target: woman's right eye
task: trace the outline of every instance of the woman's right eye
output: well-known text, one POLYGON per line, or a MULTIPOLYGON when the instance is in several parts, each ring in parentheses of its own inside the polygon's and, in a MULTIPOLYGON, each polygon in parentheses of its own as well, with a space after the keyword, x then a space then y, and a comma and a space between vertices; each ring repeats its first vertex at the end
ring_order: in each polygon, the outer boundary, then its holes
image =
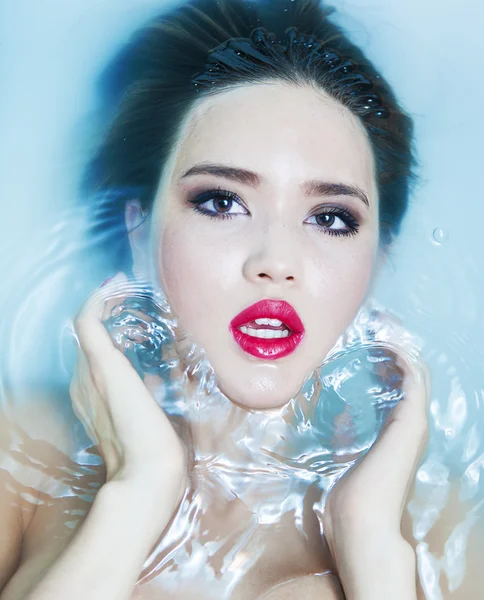
POLYGON ((202 214, 215 218, 229 219, 236 215, 244 214, 248 215, 249 213, 238 196, 232 192, 221 190, 210 190, 201 194, 190 200, 190 203, 194 205, 194 210, 202 214))

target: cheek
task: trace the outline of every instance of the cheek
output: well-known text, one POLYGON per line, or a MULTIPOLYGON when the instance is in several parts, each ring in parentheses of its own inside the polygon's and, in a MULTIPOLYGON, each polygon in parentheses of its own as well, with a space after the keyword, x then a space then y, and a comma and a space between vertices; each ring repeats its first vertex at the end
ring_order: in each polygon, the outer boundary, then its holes
POLYGON ((229 290, 233 285, 239 258, 228 244, 222 244, 213 239, 213 233, 208 239, 198 230, 195 238, 188 224, 184 222, 179 225, 168 226, 164 230, 158 258, 160 280, 168 301, 179 318, 182 326, 195 335, 199 330, 211 326, 207 321, 217 314, 216 306, 223 304, 229 290), (212 309, 207 311, 208 305, 212 309))
POLYGON ((364 260, 355 261, 353 265, 344 272, 342 272, 337 280, 336 291, 333 299, 335 306, 335 312, 339 312, 340 328, 344 330, 352 320, 364 301, 369 289, 373 276, 375 261, 374 256, 370 255, 364 260))
POLYGON ((319 268, 313 267, 311 291, 311 305, 310 312, 313 316, 311 327, 314 333, 313 342, 322 355, 326 354, 349 325, 357 313, 367 294, 372 280, 376 264, 376 249, 375 244, 356 244, 354 248, 339 252, 325 258, 324 265, 319 264, 319 268))
POLYGON ((372 278, 376 261, 376 253, 371 246, 362 246, 355 252, 348 253, 348 256, 342 256, 339 261, 335 261, 332 270, 332 280, 334 289, 333 300, 340 306, 354 311, 362 301, 367 291, 372 278))

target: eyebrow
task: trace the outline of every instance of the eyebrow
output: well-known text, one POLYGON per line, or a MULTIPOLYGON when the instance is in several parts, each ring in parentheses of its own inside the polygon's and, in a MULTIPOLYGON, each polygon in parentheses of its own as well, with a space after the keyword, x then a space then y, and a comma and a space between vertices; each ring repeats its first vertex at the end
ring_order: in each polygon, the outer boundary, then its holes
MULTIPOLYGON (((207 174, 231 180, 256 188, 262 183, 263 179, 260 175, 252 171, 220 164, 213 164, 201 163, 195 165, 190 168, 180 176, 179 181, 188 177, 201 174, 207 174)), ((343 183, 329 182, 318 180, 305 181, 301 186, 306 196, 335 196, 342 195, 355 197, 360 199, 366 206, 370 207, 368 196, 362 189, 357 186, 343 183)))

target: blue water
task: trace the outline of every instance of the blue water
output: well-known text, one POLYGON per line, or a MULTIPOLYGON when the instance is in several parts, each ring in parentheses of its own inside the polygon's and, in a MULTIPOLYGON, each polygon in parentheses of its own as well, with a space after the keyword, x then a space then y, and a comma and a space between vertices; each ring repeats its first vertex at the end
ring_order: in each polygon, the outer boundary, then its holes
MULTIPOLYGON (((422 342, 424 354, 432 370, 431 439, 426 457, 417 477, 417 497, 411 508, 422 582, 429 600, 447 597, 437 580, 444 573, 450 590, 457 589, 466 573, 465 549, 468 537, 482 519, 483 483, 479 480, 484 462, 484 349, 483 205, 481 176, 483 164, 482 72, 484 6, 476 0, 459 2, 459 11, 447 9, 438 0, 400 2, 396 0, 360 1, 334 3, 339 11, 337 18, 389 79, 401 101, 415 120, 420 179, 400 236, 395 243, 375 293, 375 300, 398 316, 422 342), (450 534, 443 554, 435 555, 425 539, 449 502, 452 488, 458 491, 456 505, 462 512, 449 527, 450 534)), ((99 284, 99 272, 75 261, 76 252, 83 243, 84 214, 74 206, 77 195, 77 177, 96 139, 97 125, 90 117, 97 104, 94 76, 128 34, 167 3, 144 0, 109 0, 31 1, 21 0, 0 6, 0 79, 3 92, 0 101, 0 196, 2 200, 1 270, 2 274, 2 379, 19 391, 44 383, 61 386, 68 380, 75 350, 69 344, 70 320, 88 291, 99 284), (56 293, 67 286, 68 294, 56 293)), ((362 447, 372 438, 366 422, 359 433, 362 447)), ((75 430, 81 445, 86 442, 81 428, 75 430)), ((84 455, 84 465, 95 459, 84 455)))

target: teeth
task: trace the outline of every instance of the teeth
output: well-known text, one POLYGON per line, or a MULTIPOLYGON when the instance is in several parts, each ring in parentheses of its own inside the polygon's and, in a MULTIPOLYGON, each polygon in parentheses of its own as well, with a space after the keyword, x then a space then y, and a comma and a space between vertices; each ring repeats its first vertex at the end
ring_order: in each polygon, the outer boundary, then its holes
POLYGON ((259 325, 270 325, 274 327, 278 327, 282 325, 282 321, 281 321, 277 319, 263 318, 259 318, 261 319, 256 319, 255 322, 259 325))
POLYGON ((266 318, 258 318, 260 319, 256 319, 255 322, 256 323, 260 325, 268 325, 270 321, 270 319, 266 318))
POLYGON ((248 335, 259 338, 265 339, 284 338, 289 336, 289 330, 280 330, 276 331, 268 329, 259 329, 257 330, 243 326, 239 328, 242 332, 248 335))
POLYGON ((282 321, 281 321, 277 319, 269 319, 269 325, 270 325, 274 327, 278 327, 282 325, 283 325, 282 321))

